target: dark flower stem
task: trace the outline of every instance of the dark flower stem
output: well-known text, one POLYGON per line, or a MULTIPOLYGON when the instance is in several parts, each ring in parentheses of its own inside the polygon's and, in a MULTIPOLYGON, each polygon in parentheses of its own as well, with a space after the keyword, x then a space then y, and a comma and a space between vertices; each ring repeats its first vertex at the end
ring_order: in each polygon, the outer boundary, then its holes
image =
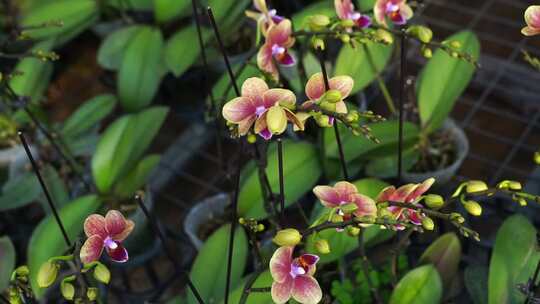
MULTIPOLYGON (((164 251, 168 258, 173 264, 176 271, 180 271, 180 267, 177 261, 174 257, 167 244, 166 239, 163 233, 157 223, 153 215, 149 211, 145 205, 143 199, 140 194, 135 195, 135 199, 146 217, 149 221, 152 229, 156 235, 160 240, 165 250, 164 251)), ((182 269, 181 272, 185 277, 187 281, 189 287, 191 291, 197 300, 199 304, 205 304, 200 294, 191 280, 188 273, 182 269)))
POLYGON ((284 183, 283 162, 283 156, 282 139, 278 137, 277 141, 278 155, 278 166, 280 194, 280 211, 281 221, 283 225, 284 218, 285 200, 284 187, 284 183))
POLYGON ((4 296, 0 294, 0 299, 1 299, 3 303, 7 304, 11 304, 10 303, 4 296))
POLYGON ((19 131, 18 134, 25 151, 31 163, 33 170, 36 175, 48 202, 49 206, 52 211, 58 226, 60 229, 64 239, 67 247, 71 247, 71 243, 68 236, 64 226, 63 225, 61 219, 55 206, 48 190, 40 172, 36 162, 35 161, 30 150, 25 137, 22 131, 19 131))

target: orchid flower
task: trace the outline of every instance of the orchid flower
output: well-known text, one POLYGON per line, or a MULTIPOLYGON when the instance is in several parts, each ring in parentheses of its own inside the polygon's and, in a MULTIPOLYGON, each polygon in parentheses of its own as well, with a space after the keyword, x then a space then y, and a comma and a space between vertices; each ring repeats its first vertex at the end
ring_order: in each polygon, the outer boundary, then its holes
POLYGON ((248 17, 253 19, 256 21, 264 36, 266 36, 269 27, 273 24, 277 24, 284 20, 285 18, 281 16, 277 15, 277 11, 274 9, 269 10, 266 4, 266 0, 253 0, 253 5, 257 11, 248 10, 245 12, 248 17))
MULTIPOLYGON (((427 191, 432 186, 435 181, 435 178, 430 178, 419 184, 409 184, 401 186, 397 189, 393 186, 385 187, 379 194, 376 201, 380 203, 388 201, 406 203, 416 206, 420 206, 417 202, 419 197, 427 191)), ((394 206, 389 206, 387 209, 394 215, 397 220, 404 221, 409 221, 415 225, 422 225, 422 218, 425 216, 419 212, 420 211, 394 206)), ((406 227, 401 225, 396 225, 397 229, 402 230, 406 227)))
POLYGON ((260 69, 272 75, 276 80, 279 77, 276 63, 285 66, 291 66, 295 64, 295 58, 287 51, 295 44, 295 39, 291 36, 292 32, 292 24, 290 20, 286 19, 277 24, 272 24, 268 29, 265 42, 259 51, 257 57, 257 64, 260 69))
POLYGON ((320 185, 315 187, 313 190, 314 193, 324 206, 330 208, 335 208, 338 215, 344 216, 344 219, 348 219, 349 215, 345 214, 340 208, 349 204, 355 204, 357 208, 353 213, 354 215, 359 217, 366 216, 377 216, 377 208, 374 200, 369 197, 359 193, 355 185, 346 181, 342 181, 336 183, 333 187, 320 185))
POLYGON ((406 24, 408 20, 412 18, 413 12, 410 6, 405 2, 408 0, 377 0, 377 1, 374 7, 374 16, 378 23, 387 26, 386 18, 390 19, 394 24, 401 25, 406 24))
POLYGON ((85 264, 99 260, 104 248, 113 261, 121 263, 128 261, 128 252, 120 243, 130 234, 134 227, 134 222, 130 220, 126 220, 122 214, 116 210, 109 210, 105 217, 98 214, 93 214, 87 217, 84 223, 84 231, 87 237, 80 251, 80 260, 85 264))
MULTIPOLYGON (((319 103, 326 92, 322 73, 313 74, 308 81, 305 88, 305 93, 309 100, 303 103, 301 107, 304 110, 309 110, 319 103)), ((337 90, 341 95, 340 100, 335 103, 335 112, 338 113, 345 114, 348 112, 347 107, 343 99, 348 97, 354 85, 354 80, 349 76, 336 76, 328 80, 330 90, 337 90)), ((329 117, 329 125, 333 125, 334 119, 333 117, 329 117)))
POLYGON ((525 27, 521 30, 522 34, 528 36, 532 36, 540 34, 540 5, 532 5, 527 8, 524 15, 527 26, 525 27))
POLYGON ((304 304, 315 304, 320 302, 322 298, 322 291, 317 281, 313 276, 316 270, 316 263, 320 260, 318 256, 310 254, 304 254, 297 258, 292 258, 294 246, 285 246, 277 249, 274 253, 270 261, 269 267, 273 281, 271 288, 271 295, 274 302, 279 304, 286 303, 291 297, 298 302, 304 304))
POLYGON ((291 122, 300 130, 304 130, 304 125, 291 110, 295 108, 296 98, 293 92, 289 90, 278 88, 270 89, 264 80, 254 77, 247 79, 243 84, 241 90, 241 97, 235 98, 224 105, 222 112, 223 117, 230 123, 238 126, 238 136, 246 135, 255 123, 254 132, 267 140, 271 138, 273 134, 280 134, 284 132, 287 126, 287 121, 291 122))
POLYGON ((356 26, 362 29, 369 27, 371 24, 371 19, 368 15, 363 15, 359 12, 355 11, 354 5, 351 0, 334 0, 335 7, 337 15, 341 20, 352 20, 356 26))

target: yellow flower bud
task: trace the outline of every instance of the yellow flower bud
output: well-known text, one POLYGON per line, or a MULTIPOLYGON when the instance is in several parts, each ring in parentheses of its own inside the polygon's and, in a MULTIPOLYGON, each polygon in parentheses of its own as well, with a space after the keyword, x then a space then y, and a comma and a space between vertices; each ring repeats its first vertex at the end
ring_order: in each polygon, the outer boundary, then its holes
POLYGON ((470 194, 471 193, 480 192, 488 190, 488 187, 485 182, 478 180, 470 180, 472 181, 468 181, 466 185, 466 192, 470 194))
POLYGON ((359 115, 357 111, 353 110, 351 110, 346 116, 345 118, 347 122, 352 123, 357 122, 359 118, 359 115))
POLYGON ((429 59, 432 58, 433 52, 432 54, 432 50, 428 47, 423 47, 422 50, 422 54, 425 58, 429 59))
POLYGON ((340 24, 342 24, 340 25, 347 28, 352 27, 355 25, 355 24, 353 20, 349 19, 343 19, 345 20, 341 20, 340 24))
POLYGON ((272 106, 268 111, 266 119, 268 129, 271 133, 276 134, 280 134, 284 132, 287 126, 287 118, 285 112, 281 107, 277 106, 272 106))
POLYGON ((318 116, 314 116, 316 123, 321 127, 329 127, 331 126, 330 121, 330 117, 327 115, 316 115, 318 116))
POLYGON ((325 239, 321 239, 317 241, 316 240, 315 247, 320 254, 326 254, 330 253, 330 246, 327 240, 325 239))
POLYGON ((385 44, 392 44, 394 40, 392 34, 387 31, 383 29, 378 29, 375 33, 375 35, 376 39, 385 44))
POLYGON ((99 294, 99 290, 97 288, 93 287, 89 287, 87 291, 87 298, 91 301, 95 301, 97 298, 99 294))
POLYGON ((284 229, 277 232, 276 236, 273 238, 273 242, 280 246, 295 246, 301 241, 302 237, 299 231, 295 229, 289 228, 288 229, 284 229))
POLYGON ((48 261, 44 263, 43 263, 40 268, 38 273, 37 282, 39 287, 42 288, 46 288, 52 285, 56 280, 59 268, 59 265, 54 262, 48 261))
POLYGON ((433 230, 435 225, 432 219, 428 217, 424 217, 422 220, 422 225, 425 230, 429 230, 429 231, 433 230))
POLYGON ((336 104, 334 103, 329 102, 325 100, 322 100, 319 105, 321 108, 322 109, 329 112, 335 112, 336 110, 336 104))
POLYGON ((461 224, 465 222, 465 220, 461 214, 457 213, 453 212, 455 213, 451 213, 450 219, 453 221, 457 222, 457 223, 461 224))
POLYGON ((476 216, 480 216, 482 212, 482 208, 478 202, 471 200, 469 200, 462 203, 464 207, 471 215, 476 216))
POLYGON ((342 96, 340 91, 331 89, 332 90, 328 90, 323 96, 322 100, 331 103, 336 103, 342 100, 342 96))
POLYGON ((15 272, 17 276, 21 277, 28 276, 30 271, 27 265, 23 265, 18 267, 13 271, 15 272))
POLYGON ((73 284, 70 283, 65 281, 62 281, 60 288, 62 296, 67 300, 73 300, 75 293, 75 289, 73 285, 73 284))
POLYGON ((520 205, 520 206, 524 207, 527 206, 528 202, 527 204, 527 200, 522 197, 519 197, 517 200, 520 205))
POLYGON ((429 194, 425 196, 424 201, 425 203, 429 208, 437 210, 438 209, 442 207, 444 203, 444 198, 443 200, 442 196, 435 194, 429 194))
POLYGON ((505 189, 517 191, 522 190, 522 186, 520 182, 508 180, 504 180, 497 184, 497 188, 501 189, 505 189))
POLYGON ((94 270, 93 274, 95 279, 105 284, 108 284, 110 281, 111 274, 108 268, 103 264, 98 262, 98 263, 94 269, 94 270))
POLYGON ((258 224, 257 226, 257 230, 260 232, 264 231, 265 227, 263 224, 258 224))
POLYGON ((432 40, 433 34, 432 30, 427 27, 418 25, 413 25, 415 26, 412 26, 407 29, 407 33, 416 37, 422 42, 424 43, 428 43, 432 40))
POLYGON ((253 144, 257 141, 257 139, 256 135, 255 135, 251 133, 252 134, 248 134, 247 139, 248 143, 253 144))
POLYGON ((536 152, 535 152, 534 156, 534 160, 537 165, 540 165, 540 151, 536 152))
POLYGON ((324 40, 315 36, 314 36, 311 41, 312 44, 314 49, 319 50, 324 50, 325 48, 325 44, 324 40))
POLYGON ((340 40, 344 43, 346 44, 350 42, 350 36, 346 34, 343 34, 339 36, 340 40))
POLYGON ((239 224, 244 225, 246 222, 244 218, 242 217, 241 216, 238 220, 239 224))
POLYGON ((462 46, 461 42, 455 40, 450 42, 450 46, 455 49, 460 49, 462 46))
POLYGON ((322 30, 327 26, 330 24, 330 19, 327 15, 318 14, 316 15, 310 16, 308 20, 308 25, 312 31, 317 31, 322 30))
POLYGON ((348 226, 347 229, 347 234, 352 237, 354 237, 358 236, 360 232, 360 228, 352 226, 348 226))

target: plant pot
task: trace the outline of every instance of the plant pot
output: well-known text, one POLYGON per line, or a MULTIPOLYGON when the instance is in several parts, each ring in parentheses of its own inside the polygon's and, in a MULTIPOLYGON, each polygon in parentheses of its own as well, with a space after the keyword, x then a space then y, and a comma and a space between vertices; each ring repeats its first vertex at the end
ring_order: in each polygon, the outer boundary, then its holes
POLYGON ((450 119, 447 119, 442 127, 442 130, 451 132, 453 136, 454 144, 456 148, 456 157, 453 163, 449 166, 443 169, 435 171, 419 173, 408 172, 404 172, 402 178, 404 183, 420 183, 433 176, 436 180, 436 185, 441 186, 447 184, 460 168, 469 151, 469 141, 463 129, 456 124, 454 120, 450 119))
POLYGON ((214 196, 208 198, 194 205, 187 214, 183 225, 185 232, 196 249, 199 250, 202 246, 205 240, 201 240, 199 236, 199 232, 203 226, 216 219, 221 218, 225 215, 227 206, 229 205, 229 196, 223 192, 214 196))

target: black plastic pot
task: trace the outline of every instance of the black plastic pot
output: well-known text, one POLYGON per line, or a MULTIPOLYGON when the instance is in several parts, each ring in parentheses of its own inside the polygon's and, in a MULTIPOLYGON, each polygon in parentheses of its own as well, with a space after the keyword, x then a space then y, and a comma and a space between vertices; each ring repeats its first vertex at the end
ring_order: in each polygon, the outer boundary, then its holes
POLYGON ((183 225, 185 232, 196 249, 199 250, 205 241, 199 238, 199 232, 202 226, 215 219, 223 217, 226 213, 226 209, 229 204, 229 196, 223 192, 214 196, 208 198, 194 205, 190 210, 186 216, 183 225))

